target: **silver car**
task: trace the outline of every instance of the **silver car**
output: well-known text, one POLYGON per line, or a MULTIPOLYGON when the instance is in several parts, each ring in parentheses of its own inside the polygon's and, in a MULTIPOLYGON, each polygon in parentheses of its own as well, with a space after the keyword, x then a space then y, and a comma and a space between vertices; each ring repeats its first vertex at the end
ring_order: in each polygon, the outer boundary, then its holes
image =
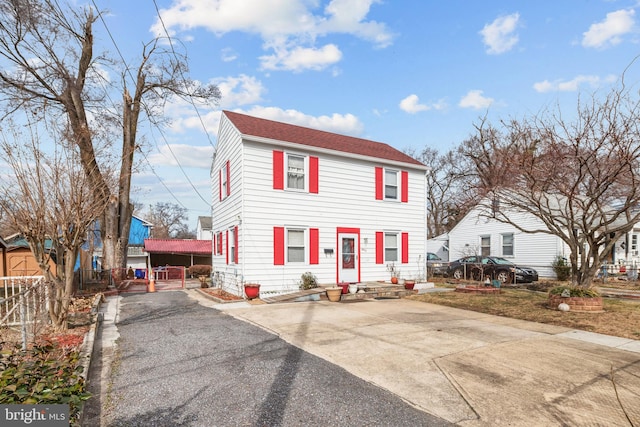
POLYGON ((427 272, 428 276, 433 276, 437 275, 440 276, 444 275, 447 271, 448 267, 448 263, 440 258, 439 256, 431 252, 427 252, 426 262, 427 272))

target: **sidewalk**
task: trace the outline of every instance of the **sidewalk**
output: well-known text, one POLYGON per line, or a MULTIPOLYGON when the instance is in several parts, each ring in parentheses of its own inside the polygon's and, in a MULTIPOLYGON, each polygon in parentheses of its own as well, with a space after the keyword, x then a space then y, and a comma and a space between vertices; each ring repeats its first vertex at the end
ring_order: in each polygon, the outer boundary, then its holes
POLYGON ((592 425, 625 426, 640 424, 640 342, 636 341, 407 300, 367 301, 352 303, 308 302, 289 304, 250 305, 246 303, 213 304, 189 292, 193 297, 234 317, 262 327, 306 351, 340 366, 357 376, 392 392, 422 410, 462 426, 573 426, 592 425))

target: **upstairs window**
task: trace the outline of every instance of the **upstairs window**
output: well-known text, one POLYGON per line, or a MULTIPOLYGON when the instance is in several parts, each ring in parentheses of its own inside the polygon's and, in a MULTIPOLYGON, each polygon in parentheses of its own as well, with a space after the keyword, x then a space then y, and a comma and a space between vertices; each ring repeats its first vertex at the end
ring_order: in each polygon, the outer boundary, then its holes
POLYGON ((385 199, 394 200, 398 200, 398 171, 392 170, 385 170, 385 181, 384 185, 385 193, 385 199))
POLYGON ((304 190, 305 188, 305 159, 303 156, 293 155, 287 155, 287 189, 304 190))
POLYGON ((219 200, 222 200, 231 194, 230 183, 230 161, 227 161, 224 165, 219 171, 219 200))

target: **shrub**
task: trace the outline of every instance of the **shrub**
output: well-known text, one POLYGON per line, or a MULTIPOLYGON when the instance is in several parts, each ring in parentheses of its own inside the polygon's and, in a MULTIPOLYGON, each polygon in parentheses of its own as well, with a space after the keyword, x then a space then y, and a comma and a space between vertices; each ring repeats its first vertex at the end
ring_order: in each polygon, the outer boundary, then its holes
POLYGON ((308 289, 317 288, 318 286, 317 279, 315 275, 310 272, 306 272, 301 275, 301 279, 299 283, 300 290, 301 289, 308 289))
POLYGON ((212 266, 208 265, 200 265, 196 264, 191 266, 187 269, 190 276, 210 276, 211 274, 212 266))
POLYGON ((571 275, 571 266, 567 264, 566 260, 563 256, 558 255, 551 265, 559 281, 565 281, 569 279, 571 275))
POLYGON ((600 295, 597 290, 587 288, 571 286, 559 286, 552 288, 549 292, 550 295, 561 295, 565 290, 569 290, 569 297, 587 297, 591 298, 595 297, 599 297, 600 295))
POLYGON ((47 343, 37 345, 23 353, 18 346, 12 350, 3 350, 0 357, 0 404, 69 404, 70 409, 71 425, 77 425, 78 414, 83 402, 91 396, 85 389, 84 381, 80 373, 82 369, 78 363, 78 352, 74 351, 62 353, 51 344, 47 343))

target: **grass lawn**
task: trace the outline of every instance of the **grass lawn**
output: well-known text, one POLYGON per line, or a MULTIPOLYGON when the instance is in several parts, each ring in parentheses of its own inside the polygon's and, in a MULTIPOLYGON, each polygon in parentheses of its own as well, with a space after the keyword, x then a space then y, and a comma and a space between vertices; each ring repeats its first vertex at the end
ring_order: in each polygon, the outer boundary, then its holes
MULTIPOLYGON (((580 330, 633 339, 640 339, 640 301, 629 301, 607 298, 603 298, 604 312, 596 313, 563 312, 547 308, 547 294, 542 292, 535 292, 523 289, 508 289, 504 288, 500 294, 486 295, 462 293, 458 292, 439 292, 410 296, 409 299, 507 317, 567 327, 580 330)), ((437 283, 436 286, 445 286, 445 283, 437 283)))

